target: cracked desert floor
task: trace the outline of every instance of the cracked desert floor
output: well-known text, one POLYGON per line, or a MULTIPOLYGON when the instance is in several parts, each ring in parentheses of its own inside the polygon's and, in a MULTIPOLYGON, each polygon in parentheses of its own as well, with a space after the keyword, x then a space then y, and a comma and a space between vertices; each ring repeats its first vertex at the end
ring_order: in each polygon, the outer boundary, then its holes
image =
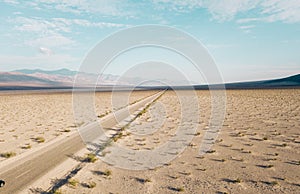
MULTIPOLYGON (((103 162, 100 156, 96 162, 84 163, 84 167, 56 189, 56 193, 131 193, 254 193, 299 193, 300 187, 300 89, 277 89, 275 90, 226 90, 226 109, 225 118, 217 139, 208 153, 199 156, 199 150, 205 134, 209 128, 209 121, 211 117, 211 97, 209 91, 195 91, 198 99, 199 113, 195 122, 191 119, 194 125, 185 122, 183 129, 196 126, 191 142, 186 142, 186 148, 173 159, 158 167, 146 170, 139 170, 123 169, 103 162)), ((58 136, 67 135, 69 131, 76 130, 72 110, 72 94, 66 93, 42 94, 14 95, 4 94, 0 95, 1 106, 0 131, 0 153, 13 152, 18 155, 22 154, 32 147, 40 146, 41 142, 38 142, 38 137, 42 137, 47 141, 51 141, 58 136)), ((194 118, 195 114, 192 107, 183 107, 174 91, 167 91, 133 121, 127 125, 122 134, 112 145, 132 150, 136 152, 154 150, 169 141, 174 135, 178 127, 181 123, 182 109, 191 110, 190 116, 194 118)), ((111 93, 105 92, 96 95, 96 113, 101 117, 112 112, 111 93)), ((64 179, 65 174, 53 176, 49 174, 42 178, 44 184, 38 185, 41 181, 30 186, 28 193, 36 193, 43 192, 60 179, 64 179)), ((132 92, 129 103, 133 103, 144 97, 151 95, 156 91, 132 92)), ((78 158, 87 153, 86 149, 68 163, 64 163, 64 168, 70 171, 81 162, 78 158)), ((111 154, 110 145, 101 152, 107 157, 111 154)), ((7 158, 1 157, 0 165, 7 158)), ((123 103, 116 105, 121 107, 123 103)))

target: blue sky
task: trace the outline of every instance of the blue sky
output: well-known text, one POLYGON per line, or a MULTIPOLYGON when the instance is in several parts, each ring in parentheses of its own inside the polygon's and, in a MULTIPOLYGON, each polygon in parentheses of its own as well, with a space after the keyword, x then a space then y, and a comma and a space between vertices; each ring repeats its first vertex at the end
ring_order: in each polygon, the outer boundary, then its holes
MULTIPOLYGON (((190 34, 199 40, 209 50, 222 74, 225 81, 232 81, 266 79, 300 73, 300 0, 218 0, 151 0, 147 1, 139 0, 96 0, 92 1, 72 0, 49 0, 29 1, 1 0, 0 25, 0 71, 8 71, 16 69, 29 68, 53 69, 66 68, 77 70, 88 51, 100 41, 112 33, 127 28, 138 25, 153 24, 165 25, 175 27, 190 34)), ((109 73, 116 74, 122 73, 116 67, 111 69, 109 73)), ((126 63, 130 63, 129 57, 122 57, 123 60, 129 59, 126 63)))

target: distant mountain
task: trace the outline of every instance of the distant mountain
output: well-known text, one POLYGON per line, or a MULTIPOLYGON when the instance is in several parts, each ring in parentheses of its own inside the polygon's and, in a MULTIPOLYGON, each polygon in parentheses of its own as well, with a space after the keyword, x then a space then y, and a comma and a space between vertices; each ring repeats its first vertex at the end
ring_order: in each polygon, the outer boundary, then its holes
POLYGON ((299 85, 300 83, 300 74, 296 74, 298 75, 294 75, 289 77, 279 79, 264 81, 262 81, 266 84, 277 84, 291 86, 295 85, 299 85))
POLYGON ((75 76, 77 73, 77 71, 72 71, 68 69, 63 68, 63 69, 56 70, 52 70, 51 72, 51 70, 47 71, 47 70, 36 69, 30 70, 32 69, 26 69, 16 70, 12 72, 17 72, 27 74, 34 74, 38 73, 51 75, 55 75, 70 76, 75 76))
POLYGON ((16 73, 11 73, 5 72, 7 73, 0 73, 0 83, 13 83, 17 82, 21 83, 28 82, 36 84, 57 84, 58 82, 53 81, 46 79, 36 77, 22 74, 16 73))
MULTIPOLYGON (((185 89, 195 89, 222 88, 222 85, 218 84, 207 86, 209 85, 201 85, 185 86, 187 82, 164 80, 159 80, 165 83, 170 83, 176 87, 173 87, 154 85, 160 82, 148 81, 140 77, 121 77, 116 75, 106 74, 99 76, 95 74, 87 73, 80 73, 66 69, 62 69, 49 71, 38 69, 31 70, 29 69, 23 69, 10 72, 0 72, 0 90, 18 89, 51 88, 65 88, 72 89, 76 74, 77 75, 76 80, 80 83, 79 87, 93 87, 95 84, 95 80, 98 80, 97 85, 99 87, 108 86, 110 87, 115 85, 122 86, 134 86, 142 82, 145 86, 140 88, 172 89, 170 88, 185 89)), ((260 81, 229 83, 224 84, 227 89, 246 89, 269 88, 300 88, 300 74, 299 74, 284 78, 260 81)))
POLYGON ((142 83, 148 85, 153 85, 163 83, 169 83, 172 85, 187 85, 187 81, 170 80, 167 78, 159 79, 155 79, 151 80, 150 78, 142 77, 136 77, 134 73, 134 75, 121 76, 109 74, 103 74, 99 76, 96 74, 73 71, 66 69, 52 70, 52 71, 37 69, 23 69, 10 72, 0 73, 0 75, 5 74, 7 78, 0 81, 0 85, 11 85, 15 86, 20 84, 23 85, 30 85, 33 78, 40 81, 32 83, 34 85, 41 84, 43 85, 48 84, 49 87, 60 85, 61 86, 72 86, 75 80, 76 75, 76 81, 83 87, 90 86, 94 86, 96 81, 98 86, 105 86, 109 85, 111 86, 115 85, 132 86, 139 85, 142 83), (7 80, 10 75, 10 81, 7 80), (19 75, 15 76, 12 75, 19 75))
POLYGON ((197 85, 193 86, 193 88, 198 89, 203 89, 214 88, 216 89, 223 88, 224 85, 226 89, 264 89, 283 88, 300 88, 300 74, 296 74, 298 75, 295 75, 283 78, 269 80, 257 81, 242 82, 230 83, 226 83, 223 85, 219 84, 209 85, 211 86, 205 85, 197 85))
MULTIPOLYGON (((97 74, 77 72, 78 71, 73 71, 66 69, 62 69, 49 71, 45 70, 37 69, 20 69, 22 70, 17 70, 9 72, 0 72, 0 87, 7 89, 8 88, 21 88, 24 86, 32 88, 33 87, 44 87, 49 88, 56 87, 54 88, 61 87, 68 88, 72 87, 75 80, 80 84, 80 87, 93 87, 97 81, 97 86, 103 86, 124 85, 135 85, 132 78, 121 77, 116 75, 107 74, 103 74, 99 76, 97 74)), ((137 80, 140 81, 141 79, 137 80)))
POLYGON ((283 88, 296 87, 300 87, 300 74, 298 74, 296 75, 291 76, 284 78, 276 79, 260 81, 245 82, 235 83, 229 83, 225 85, 227 89, 233 88, 231 89, 240 88, 283 88))

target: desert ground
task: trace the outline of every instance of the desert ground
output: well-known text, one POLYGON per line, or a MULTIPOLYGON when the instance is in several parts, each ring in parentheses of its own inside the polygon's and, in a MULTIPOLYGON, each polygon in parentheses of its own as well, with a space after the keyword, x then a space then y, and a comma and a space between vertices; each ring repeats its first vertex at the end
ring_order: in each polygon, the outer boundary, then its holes
MULTIPOLYGON (((73 115, 72 97, 72 93, 40 93, 32 92, 28 94, 23 92, 15 93, 6 93, 8 92, 0 94, 0 153, 13 153, 13 155, 18 155, 32 148, 37 147, 41 144, 49 142, 59 136, 63 135, 67 136, 71 132, 76 131, 78 126, 73 115)), ((114 95, 110 92, 100 92, 95 94, 95 112, 99 118, 109 113, 114 110, 135 102, 144 97, 155 93, 150 91, 151 92, 136 92, 131 94, 129 99, 124 99, 112 105, 113 95, 115 100, 121 97, 123 92, 118 92, 114 95)), ((0 157, 0 161, 6 160, 6 157, 0 157)), ((128 92, 124 93, 125 97, 128 92)))
MULTIPOLYGON (((30 186, 24 193, 41 193, 47 191, 54 186, 56 193, 299 193, 300 187, 300 176, 298 172, 300 167, 300 110, 299 89, 278 89, 274 90, 227 90, 226 110, 225 119, 216 141, 205 155, 199 155, 199 150, 205 134, 209 129, 209 122, 211 115, 211 97, 209 91, 195 91, 199 104, 199 114, 194 115, 193 107, 184 107, 174 91, 167 91, 156 101, 127 123, 120 136, 99 153, 99 157, 89 162, 81 160, 89 151, 82 150, 61 167, 53 169, 59 172, 62 168, 70 172, 76 165, 83 164, 81 169, 69 177, 70 173, 48 173, 38 181, 30 186), (124 169, 103 161, 112 154, 113 147, 117 146, 138 152, 147 151, 151 152, 168 142, 176 133, 179 125, 188 130, 196 125, 194 134, 190 134, 192 141, 187 143, 183 152, 173 153, 178 156, 156 167, 143 170, 124 169), (182 123, 182 109, 189 111, 190 121, 182 123), (66 179, 65 184, 55 185, 61 179, 66 179)), ((24 94, 12 95, 6 94, 0 95, 1 107, 0 142, 1 161, 7 160, 4 153, 10 152, 20 155, 43 144, 76 130, 77 126, 73 118, 72 101, 72 94, 67 93, 53 94, 24 94)), ((109 92, 96 94, 95 108, 100 120, 111 113, 115 109, 137 101, 157 91, 146 91, 142 92, 132 92, 129 101, 115 105, 109 92)), ((129 160, 137 162, 124 155, 123 160, 129 160)))

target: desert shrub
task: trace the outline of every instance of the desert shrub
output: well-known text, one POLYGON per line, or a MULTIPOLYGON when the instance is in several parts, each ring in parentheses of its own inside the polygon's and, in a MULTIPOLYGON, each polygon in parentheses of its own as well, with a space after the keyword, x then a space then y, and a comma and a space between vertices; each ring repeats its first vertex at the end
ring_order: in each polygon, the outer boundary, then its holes
POLYGON ((90 153, 86 155, 85 161, 87 162, 91 162, 92 163, 96 162, 98 158, 97 157, 95 154, 91 153, 90 153))
POLYGON ((112 175, 112 171, 107 169, 108 170, 106 170, 102 173, 106 176, 108 176, 112 175))
POLYGON ((6 153, 1 153, 0 156, 5 158, 9 158, 17 155, 16 154, 15 152, 4 152, 6 153))
POLYGON ((70 179, 68 182, 69 184, 75 187, 79 184, 79 181, 76 179, 70 179))
POLYGON ((236 179, 231 181, 234 183, 241 183, 243 181, 239 178, 236 179))
POLYGON ((25 144, 23 147, 22 145, 22 149, 31 149, 32 148, 31 144, 27 143, 29 144, 25 144))
POLYGON ((56 190, 52 193, 55 194, 62 194, 64 193, 60 190, 56 190))
POLYGON ((215 150, 210 150, 206 151, 206 153, 213 153, 217 151, 215 150))
POLYGON ((151 182, 151 179, 147 178, 143 181, 146 182, 144 183, 151 182))
POLYGON ((284 143, 280 146, 285 147, 288 145, 285 143, 284 143))
POLYGON ((45 138, 40 136, 38 137, 36 137, 35 140, 37 143, 41 143, 45 142, 45 138))
POLYGON ((89 188, 93 188, 96 187, 96 183, 92 181, 88 183, 87 184, 88 189, 89 188))
POLYGON ((184 187, 180 187, 176 188, 177 191, 180 192, 184 192, 184 187))
POLYGON ((123 133, 119 133, 115 135, 112 137, 112 140, 115 142, 119 139, 123 137, 123 133))
POLYGON ((276 181, 274 181, 270 182, 271 185, 274 186, 280 184, 276 181))

